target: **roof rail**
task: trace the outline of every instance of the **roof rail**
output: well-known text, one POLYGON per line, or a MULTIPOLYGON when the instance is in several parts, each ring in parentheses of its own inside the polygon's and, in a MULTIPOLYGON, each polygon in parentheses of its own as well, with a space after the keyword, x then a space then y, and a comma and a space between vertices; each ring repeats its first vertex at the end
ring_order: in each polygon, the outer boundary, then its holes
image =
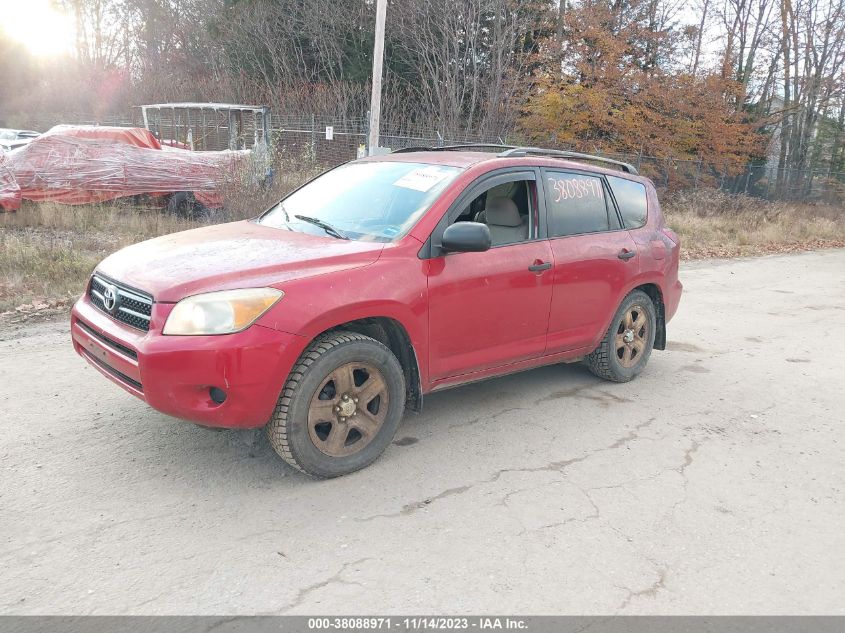
POLYGON ((443 151, 484 148, 504 150, 497 154, 498 157, 516 157, 533 155, 555 157, 564 159, 589 161, 611 165, 633 175, 638 175, 638 171, 632 164, 600 156, 561 150, 557 150, 532 147, 521 147, 508 145, 485 143, 468 143, 436 147, 426 146, 407 147, 394 150, 390 153, 405 153, 423 151, 443 151))
POLYGON ((541 156, 547 156, 575 160, 589 161, 608 164, 617 167, 630 174, 637 175, 639 171, 632 165, 625 162, 599 156, 567 151, 547 149, 532 147, 512 147, 498 154, 499 157, 510 157, 534 155, 541 156))
POLYGON ((465 144, 459 144, 433 147, 431 146, 425 146, 407 147, 394 150, 390 153, 402 153, 422 151, 444 151, 479 148, 488 148, 506 150, 518 149, 514 146, 498 144, 484 143, 469 143, 465 144))

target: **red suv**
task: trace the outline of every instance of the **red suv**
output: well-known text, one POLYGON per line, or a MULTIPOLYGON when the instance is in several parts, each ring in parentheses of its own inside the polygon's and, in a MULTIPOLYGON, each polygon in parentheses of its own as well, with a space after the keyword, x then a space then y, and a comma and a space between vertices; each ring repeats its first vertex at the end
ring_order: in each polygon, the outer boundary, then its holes
POLYGON ((253 220, 207 227, 161 237, 123 249, 101 262, 71 314, 74 349, 105 376, 161 412, 208 426, 232 428, 266 427, 272 446, 285 461, 312 476, 331 477, 353 472, 373 462, 391 442, 405 410, 419 411, 425 393, 552 363, 583 361, 592 372, 609 381, 628 382, 644 369, 653 348, 665 349, 667 322, 676 311, 681 293, 678 238, 664 223, 654 186, 629 165, 580 154, 525 148, 485 151, 448 148, 400 152, 346 163, 310 181, 253 220))

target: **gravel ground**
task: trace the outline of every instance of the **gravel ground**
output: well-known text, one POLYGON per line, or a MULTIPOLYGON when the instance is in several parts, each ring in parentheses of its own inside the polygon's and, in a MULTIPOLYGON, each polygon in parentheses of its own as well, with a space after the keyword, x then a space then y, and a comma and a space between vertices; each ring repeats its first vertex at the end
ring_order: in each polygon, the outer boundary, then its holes
POLYGON ((364 471, 336 480, 315 483, 282 464, 259 433, 213 432, 158 414, 105 380, 72 352, 66 322, 54 322, 0 331, 0 462, 0 614, 478 613, 565 614, 780 614, 845 613, 845 458, 842 372, 845 367, 845 249, 757 259, 701 262, 684 265, 685 297, 669 331, 669 350, 654 353, 646 373, 630 384, 600 382, 579 366, 554 366, 431 395, 422 415, 408 415, 386 456, 364 471))

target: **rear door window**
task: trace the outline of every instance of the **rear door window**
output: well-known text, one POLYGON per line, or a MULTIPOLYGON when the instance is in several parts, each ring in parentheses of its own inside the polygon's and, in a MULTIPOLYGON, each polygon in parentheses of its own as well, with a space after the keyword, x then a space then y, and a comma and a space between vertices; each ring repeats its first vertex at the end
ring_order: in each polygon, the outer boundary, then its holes
POLYGON ((626 228, 631 229, 642 227, 647 222, 647 195, 645 186, 641 183, 613 176, 606 176, 612 191, 626 228))
POLYGON ((544 183, 547 206, 549 237, 554 237, 606 231, 616 227, 611 225, 609 212, 610 206, 601 178, 583 174, 546 170, 544 183))

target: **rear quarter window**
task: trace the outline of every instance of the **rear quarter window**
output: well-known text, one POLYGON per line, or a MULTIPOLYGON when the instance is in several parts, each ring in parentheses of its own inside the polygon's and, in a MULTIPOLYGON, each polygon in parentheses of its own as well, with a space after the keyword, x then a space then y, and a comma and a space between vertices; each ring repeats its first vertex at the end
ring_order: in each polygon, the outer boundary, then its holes
POLYGON ((607 180, 613 193, 626 229, 632 229, 642 227, 647 222, 647 194, 645 186, 641 183, 613 176, 607 176, 607 180))

